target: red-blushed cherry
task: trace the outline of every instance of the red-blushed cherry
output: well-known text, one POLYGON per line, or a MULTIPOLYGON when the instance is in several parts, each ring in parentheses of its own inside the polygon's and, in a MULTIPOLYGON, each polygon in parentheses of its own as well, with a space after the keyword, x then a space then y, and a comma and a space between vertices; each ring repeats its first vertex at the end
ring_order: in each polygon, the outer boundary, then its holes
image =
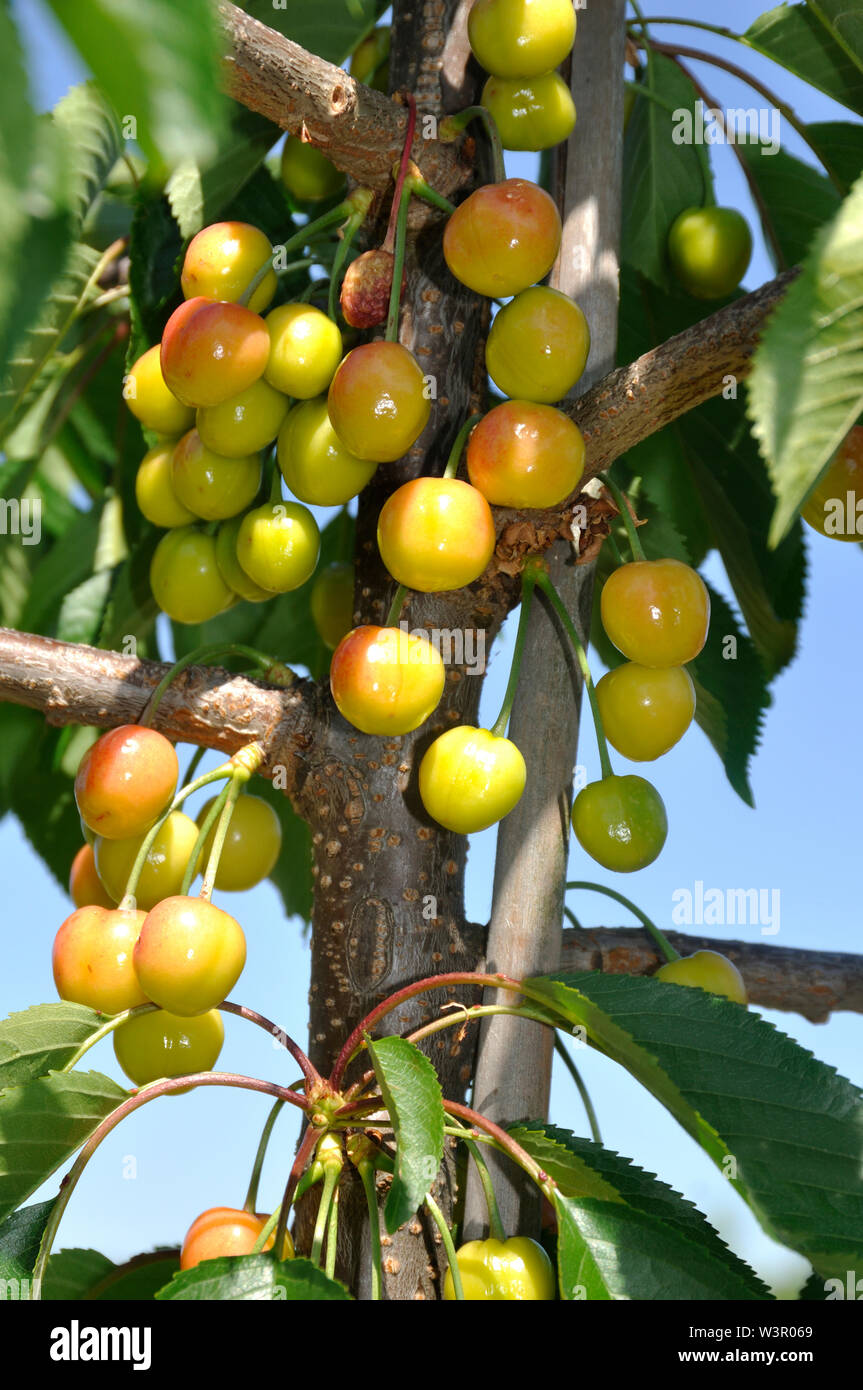
POLYGON ((176 788, 179 766, 175 748, 163 735, 148 727, 127 724, 108 731, 99 737, 82 757, 75 779, 75 795, 79 813, 89 827, 99 835, 109 839, 121 839, 143 833, 151 826, 170 801, 176 788))
POLYGON ((493 519, 488 503, 482 493, 464 481, 454 478, 423 477, 406 482, 388 498, 380 513, 377 531, 378 547, 385 566, 396 580, 408 588, 422 592, 436 592, 460 589, 473 582, 484 572, 494 551, 496 538, 493 519))
POLYGON ((551 406, 526 401, 510 400, 501 403, 486 414, 471 433, 467 450, 467 470, 471 482, 491 504, 522 509, 553 507, 568 497, 576 490, 584 469, 585 445, 580 430, 563 412, 551 406))
POLYGON ((205 1013, 224 1000, 239 978, 246 960, 246 943, 242 928, 231 915, 200 897, 173 896, 160 901, 146 916, 134 952, 134 963, 139 982, 149 998, 161 1008, 183 1017, 205 1013))
POLYGON ((399 628, 365 625, 354 629, 343 638, 334 652, 330 673, 331 692, 337 707, 344 718, 364 734, 401 735, 418 728, 436 708, 442 696, 445 682, 445 667, 440 654, 424 635, 411 633, 399 628))
POLYGON ((407 453, 427 424, 431 409, 421 368, 414 355, 399 343, 376 342, 361 345, 348 353, 337 369, 328 393, 328 411, 333 428, 347 450, 357 458, 379 462, 394 461, 407 453))
POLYGON ((71 867, 69 881, 69 893, 76 907, 95 906, 113 908, 117 903, 107 891, 99 878, 96 868, 93 848, 90 843, 84 843, 76 854, 71 867))
POLYGON ((160 358, 163 376, 172 393, 187 406, 201 408, 216 406, 244 391, 263 375, 269 358, 270 339, 265 322, 250 310, 233 302, 212 300, 200 296, 185 301, 172 313, 163 333, 160 358))
MULTIPOLYGON (((193 237, 186 250, 181 277, 181 285, 185 299, 202 297, 225 301, 238 301, 255 276, 272 256, 272 247, 266 235, 254 225, 238 221, 222 221, 205 227, 193 237)), ((248 307, 255 313, 262 313, 273 299, 277 286, 277 277, 271 269, 257 287, 248 301, 248 307)))
MULTIPOLYGON (((216 1207, 204 1212, 194 1220, 184 1238, 180 1259, 180 1270, 191 1269, 204 1261, 250 1254, 269 1219, 269 1215, 252 1213, 239 1209, 216 1207)), ((279 1258, 283 1260, 294 1256, 294 1248, 290 1233, 286 1231, 279 1258)), ((275 1242, 275 1230, 261 1247, 265 1251, 271 1250, 275 1242)))
POLYGON ((53 945, 52 964, 55 985, 61 999, 83 1005, 106 1014, 113 1015, 149 1002, 137 978, 133 965, 133 951, 146 915, 143 911, 85 905, 72 913, 59 928, 53 945))
POLYGON ((443 239, 444 256, 451 273, 471 290, 491 298, 505 298, 519 293, 543 278, 550 269, 558 253, 561 239, 561 221, 556 205, 549 195, 537 185, 520 178, 510 178, 481 186, 458 206, 447 222, 443 239))

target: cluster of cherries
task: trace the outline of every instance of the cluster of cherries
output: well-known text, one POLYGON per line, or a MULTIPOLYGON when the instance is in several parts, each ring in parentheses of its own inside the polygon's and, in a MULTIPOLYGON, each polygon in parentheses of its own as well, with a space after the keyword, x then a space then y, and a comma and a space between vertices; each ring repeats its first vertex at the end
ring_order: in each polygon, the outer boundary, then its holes
POLYGON ((576 18, 572 0, 476 0, 468 16, 468 34, 474 56, 490 75, 483 88, 480 102, 493 116, 504 148, 515 151, 539 151, 553 147, 567 139, 575 125, 576 113, 570 90, 556 70, 571 52, 576 31, 576 18))
MULTIPOLYGON (((179 764, 174 747, 163 735, 144 725, 124 725, 102 735, 84 755, 75 780, 75 796, 87 840, 73 860, 69 891, 77 907, 58 930, 53 947, 53 977, 60 997, 111 1016, 150 1003, 159 1007, 130 1017, 113 1032, 115 1051, 121 1067, 136 1085, 212 1068, 220 1052, 224 1034, 218 1005, 236 984, 246 960, 245 934, 234 917, 209 901, 208 890, 192 897, 184 884, 204 868, 215 838, 215 826, 202 836, 205 822, 212 819, 213 800, 207 802, 194 821, 174 806, 179 764), (145 838, 151 842, 142 860, 145 838)), ((243 793, 237 797, 212 881, 221 891, 244 891, 270 875, 281 849, 281 825, 273 808, 261 798, 243 793)))

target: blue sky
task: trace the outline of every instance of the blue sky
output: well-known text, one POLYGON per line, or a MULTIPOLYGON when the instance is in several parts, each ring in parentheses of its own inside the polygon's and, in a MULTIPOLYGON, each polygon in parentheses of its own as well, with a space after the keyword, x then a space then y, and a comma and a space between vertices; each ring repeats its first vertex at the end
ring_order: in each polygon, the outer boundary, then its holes
MULTIPOLYGON (((763 939, 786 946, 860 951, 859 790, 863 766, 859 736, 859 613, 863 563, 858 546, 833 543, 808 531, 809 588, 797 659, 777 682, 752 774, 757 810, 746 808, 728 785, 716 755, 697 727, 649 773, 666 801, 670 826, 666 849, 655 864, 617 885, 662 925, 670 926, 673 894, 701 882, 707 887, 779 890, 781 906, 780 933, 763 939)), ((92 1160, 64 1218, 58 1244, 96 1247, 118 1260, 158 1243, 177 1243, 196 1214, 210 1205, 241 1205, 266 1103, 262 1098, 208 1089, 183 1098, 159 1100, 124 1122, 92 1160)), ((787 1285, 802 1281, 806 1262, 771 1243, 698 1147, 651 1097, 604 1057, 584 1051, 577 1057, 597 1109, 605 1144, 657 1173, 692 1199, 765 1277, 787 1285)), ((0 978, 0 1014, 54 997, 50 960, 52 937, 71 907, 9 817, 0 827, 7 930, 19 946, 0 978)), ((235 996, 283 1024, 301 1042, 305 1036, 308 953, 298 922, 285 920, 275 890, 268 883, 241 897, 222 895, 220 904, 240 915, 249 939, 249 962, 235 996)), ((15 0, 31 54, 34 101, 50 107, 80 75, 73 55, 37 0, 15 0)), ((793 1015, 768 1014, 779 1028, 859 1083, 863 1019, 840 1013, 826 1025, 812 1025, 793 1015)), ((773 84, 806 120, 847 119, 847 113, 752 53, 689 29, 678 31, 682 42, 698 47, 701 39, 773 84)), ((291 1082, 295 1068, 264 1034, 228 1016, 221 1066, 291 1082)), ((474 837, 469 858, 467 911, 472 920, 488 920, 495 831, 474 837)), ((298 1127, 292 1116, 282 1114, 263 1178, 261 1210, 275 1206, 298 1127)), ((732 150, 719 146, 712 151, 719 202, 740 207, 755 229, 757 217, 732 150)), ((493 652, 481 713, 493 719, 502 697, 515 629, 510 621, 493 652)), ((725 107, 752 106, 760 101, 740 81, 696 64, 711 94, 725 107)), ((584 1115, 567 1075, 554 1075, 552 1120, 586 1134, 584 1115)), ((581 895, 571 904, 584 925, 622 924, 627 914, 595 895, 581 895)), ((763 7, 747 0, 726 0, 720 22, 743 31, 763 7)), ((592 778, 600 770, 590 723, 585 724, 578 758, 592 778)), ((759 239, 745 285, 755 287, 773 274, 759 239)), ((109 1042, 92 1054, 93 1065, 121 1079, 109 1042)), ((692 0, 653 8, 703 19, 706 6, 692 0)), ((596 877, 582 853, 572 851, 569 877, 596 877)), ((786 125, 781 131, 784 149, 808 159, 804 145, 786 125)), ((760 937, 755 926, 716 928, 716 935, 760 937)), ((712 557, 707 566, 708 578, 727 593, 720 564, 712 557)), ((531 157, 509 156, 510 172, 531 174, 531 157)), ((677 32, 663 25, 663 39, 677 32)))

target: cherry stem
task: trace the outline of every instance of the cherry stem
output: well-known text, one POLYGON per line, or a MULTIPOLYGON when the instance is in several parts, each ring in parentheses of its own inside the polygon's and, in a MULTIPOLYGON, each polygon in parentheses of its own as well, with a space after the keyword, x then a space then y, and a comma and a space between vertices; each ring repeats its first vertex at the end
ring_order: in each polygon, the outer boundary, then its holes
POLYGON ((610 532, 605 538, 602 544, 607 544, 610 550, 615 563, 618 566, 624 564, 624 558, 613 534, 610 532))
POLYGON ((355 216, 358 210, 356 204, 347 199, 306 224, 284 243, 274 248, 269 258, 262 264, 240 296, 237 302, 242 306, 246 306, 256 290, 272 269, 276 260, 306 246, 312 240, 318 236, 325 233, 340 222, 355 216))
POLYGON ((506 1233, 502 1221, 490 1172, 477 1144, 470 1136, 470 1132, 456 1121, 462 1140, 474 1163, 483 1190, 488 1212, 491 1237, 501 1241, 506 1241, 506 1233))
POLYGON ((228 762, 208 773, 203 774, 189 783, 178 792, 167 808, 145 835, 131 870, 119 908, 125 910, 135 910, 135 895, 139 879, 154 841, 172 813, 178 808, 189 795, 212 782, 233 776, 233 766, 228 762))
POLYGON ((191 781, 207 750, 204 746, 200 746, 195 749, 190 760, 183 778, 183 785, 191 781))
POLYGON ((228 833, 235 806, 248 778, 238 770, 233 776, 219 798, 222 802, 214 837, 208 860, 203 883, 199 895, 203 901, 210 901, 221 856, 228 833))
POLYGON ((445 1250, 453 1283, 456 1301, 461 1301, 465 1299, 460 1270, 451 1232, 442 1212, 429 1192, 424 1199, 424 1204, 438 1227, 445 1250))
POLYGON ((547 572, 541 570, 537 572, 536 583, 548 599, 558 616, 570 640, 582 673, 584 684, 589 700, 595 728, 603 779, 614 775, 595 688, 592 677, 585 648, 567 610, 547 572))
POLYGON ((450 216, 455 212, 455 205, 429 185, 418 170, 414 170, 408 177, 406 181, 412 194, 439 210, 450 216))
POLYGON ((593 1141, 598 1144, 602 1143, 597 1117, 588 1091, 579 1070, 557 1031, 555 1031, 554 1042, 554 1048, 570 1075, 578 1091, 587 1115, 593 1141))
POLYGON ((521 992, 523 988, 519 981, 502 974, 487 974, 476 972, 450 972, 445 974, 424 978, 400 989, 381 1002, 358 1023, 344 1043, 332 1071, 329 1082, 331 1089, 338 1091, 346 1068, 355 1053, 364 1046, 364 1033, 370 1033, 373 1025, 408 999, 422 993, 459 984, 475 985, 521 992))
POLYGON ((403 585, 399 585, 393 598, 387 617, 386 626, 391 627, 395 625, 399 618, 407 596, 410 591, 403 585))
POLYGON ((281 1207, 280 1203, 271 1214, 264 1226, 259 1233, 251 1252, 253 1254, 262 1253, 264 1246, 272 1233, 276 1225, 281 1207))
POLYGON ((402 282, 406 245, 407 221, 410 198, 409 191, 402 198, 397 216, 391 289, 385 336, 386 342, 398 342, 398 337, 402 282))
POLYGON ((585 890, 597 892, 614 900, 629 910, 644 926, 665 956, 667 961, 672 961, 680 958, 680 953, 673 947, 659 927, 631 900, 615 889, 590 881, 568 881, 565 885, 566 890, 585 890))
POLYGON ((483 122, 491 147, 495 182, 503 182, 506 178, 506 173, 503 148, 499 131, 496 122, 488 109, 480 105, 474 105, 446 117, 440 122, 438 130, 439 139, 445 142, 450 142, 458 137, 472 120, 479 119, 483 122))
POLYGON ((358 1165, 358 1170, 363 1186, 369 1217, 370 1250, 372 1267, 371 1272, 371 1301, 380 1301, 381 1293, 381 1251, 380 1220, 375 1179, 375 1167, 369 1159, 363 1159, 358 1165))
MULTIPOLYGON (((415 1043, 424 1038, 453 1026, 470 1022, 478 1018, 495 1015, 507 1015, 520 1017, 549 1026, 553 1026, 547 1016, 521 1005, 485 1005, 463 1006, 459 1004, 455 1006, 450 1014, 423 1025, 405 1037, 407 1041, 415 1043)), ((345 1111, 341 1109, 337 1113, 341 1117, 345 1111)), ((364 1101, 357 1104, 368 1103, 364 1101)))
POLYGON ((325 1167, 323 1182, 323 1189, 315 1223, 310 1258, 313 1263, 320 1266, 321 1260, 321 1253, 332 1201, 338 1183, 341 1175, 341 1167, 333 1163, 329 1163, 325 1167))
POLYGON ((365 219, 366 213, 358 211, 344 225, 342 237, 337 246, 330 273, 328 293, 328 315, 334 323, 338 323, 337 301, 341 283, 343 269, 356 235, 365 219))
POLYGON ((403 146, 398 168, 395 177, 395 185, 386 234, 381 250, 393 253, 397 222, 406 181, 409 173, 411 162, 410 158, 415 134, 417 111, 415 97, 408 92, 405 96, 408 111, 408 115, 403 146))
POLYGON ((529 561, 523 571, 520 613, 510 673, 501 709, 490 731, 494 737, 505 737, 508 724, 517 689, 533 596, 539 572, 529 561))
MULTIPOLYGON (((204 664, 217 656, 244 656, 266 673, 273 672, 277 674, 287 672, 290 676, 290 683, 297 678, 295 674, 271 656, 247 645, 239 643, 216 643, 197 648, 173 664, 153 690, 138 721, 141 726, 147 727, 151 726, 159 705, 169 686, 183 670, 192 665, 204 664)), ((283 684, 284 680, 276 680, 275 684, 283 684)))
POLYGON ((337 1183, 333 1192, 326 1236, 326 1255, 325 1272, 329 1278, 335 1279, 338 1236, 339 1198, 339 1188, 337 1183))
POLYGON ((243 1210, 251 1214, 255 1214, 257 1203, 260 1178, 270 1138, 277 1118, 284 1105, 284 1101, 281 1097, 275 1101, 270 1111, 260 1138, 254 1162, 243 1210))
POLYGON ((471 416, 462 425, 451 449, 443 476, 446 480, 456 477, 466 443, 475 426, 484 417, 480 412, 471 416))
POLYGON ((156 1011, 157 1006, 151 1003, 147 1003, 124 1011, 110 1017, 82 1043, 70 1059, 59 1070, 63 1073, 71 1072, 86 1053, 102 1039, 130 1018, 156 1011))
POLYGON ((625 526, 633 557, 636 561, 642 561, 646 559, 628 503, 626 496, 616 482, 606 472, 599 475, 601 481, 611 494, 617 506, 625 526))
POLYGON ((225 804, 233 781, 229 779, 207 812, 206 816, 199 829, 196 841, 186 867, 180 889, 180 896, 188 896, 192 882, 197 874, 204 845, 209 834, 219 816, 225 804))
POLYGON ((192 1087, 211 1085, 220 1085, 255 1091, 279 1097, 306 1110, 308 1104, 306 1100, 272 1083, 234 1073, 222 1072, 201 1072, 182 1077, 163 1079, 137 1091, 103 1119, 84 1144, 67 1175, 63 1179, 44 1231, 33 1270, 31 1299, 41 1300, 41 1284, 57 1231, 72 1194, 88 1162, 103 1140, 125 1117, 143 1105, 163 1095, 167 1095, 192 1087))
POLYGON ((299 1145, 289 1176, 280 1208, 274 1246, 277 1251, 282 1249, 284 1245, 289 1213, 297 1185, 306 1168, 320 1136, 320 1131, 313 1126, 309 1125, 299 1145))
POLYGON ((551 1200, 556 1188, 556 1184, 520 1145, 501 1127, 478 1112, 462 1104, 444 1099, 442 1103, 446 1113, 466 1122, 471 1128, 483 1131, 515 1162, 522 1168, 551 1200))
POLYGON ((286 1049, 298 1064, 307 1083, 311 1086, 319 1086, 323 1083, 321 1076, 304 1051, 285 1030, 261 1014, 245 1006, 227 1000, 218 1005, 219 1010, 233 1014, 253 1023, 266 1031, 286 1049))

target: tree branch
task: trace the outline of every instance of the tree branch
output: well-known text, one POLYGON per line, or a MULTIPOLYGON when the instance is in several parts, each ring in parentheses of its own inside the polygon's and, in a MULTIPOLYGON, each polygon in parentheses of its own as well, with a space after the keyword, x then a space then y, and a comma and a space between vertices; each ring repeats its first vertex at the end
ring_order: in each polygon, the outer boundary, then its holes
MULTIPOLYGON (((798 1013, 812 1022, 826 1022, 832 1011, 863 1013, 863 956, 849 953, 813 951, 767 944, 703 937, 666 930, 668 941, 684 955, 703 949, 718 951, 731 959, 743 975, 751 1002, 766 1008, 798 1013)), ((653 941, 642 928, 599 928, 565 929, 560 966, 561 971, 601 970, 607 973, 651 974, 663 961, 653 941)))
MULTIPOLYGON (((107 728, 138 720, 153 690, 169 668, 167 664, 0 628, 0 699, 42 711, 50 725, 78 724, 107 728)), ((170 738, 232 753, 257 738, 267 751, 265 775, 276 766, 286 767, 288 786, 292 785, 291 768, 310 742, 314 715, 313 687, 303 680, 284 690, 235 675, 219 667, 190 667, 181 672, 160 703, 153 725, 170 738)))
MULTIPOLYGON (((218 9, 229 49, 223 63, 224 87, 229 96, 294 134, 301 134, 358 183, 381 191, 391 185, 393 164, 401 154, 407 119, 406 110, 386 96, 355 81, 344 70, 316 56, 229 3, 222 3, 218 9)), ((448 144, 424 138, 421 121, 412 154, 428 182, 447 197, 471 178, 471 164, 462 151, 473 147, 469 144, 448 144)))

